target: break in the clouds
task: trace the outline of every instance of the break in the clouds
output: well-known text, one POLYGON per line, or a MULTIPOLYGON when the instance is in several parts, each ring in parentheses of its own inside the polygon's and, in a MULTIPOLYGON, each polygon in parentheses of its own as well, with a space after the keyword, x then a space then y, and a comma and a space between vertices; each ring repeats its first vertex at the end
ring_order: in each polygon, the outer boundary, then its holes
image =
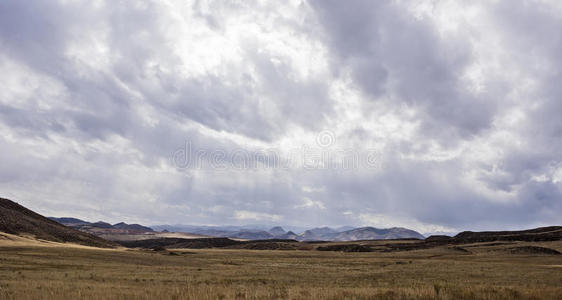
POLYGON ((562 33, 562 5, 557 1, 280 1, 0 1, 0 196, 11 198, 46 215, 79 217, 94 220, 197 224, 287 224, 299 226, 340 225, 406 226, 423 232, 519 228, 562 223, 562 33))

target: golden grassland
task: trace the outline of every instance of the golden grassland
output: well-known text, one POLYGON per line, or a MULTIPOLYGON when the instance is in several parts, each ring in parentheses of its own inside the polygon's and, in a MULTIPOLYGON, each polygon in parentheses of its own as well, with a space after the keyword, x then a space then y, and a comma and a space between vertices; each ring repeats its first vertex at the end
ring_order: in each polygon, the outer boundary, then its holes
MULTIPOLYGON (((432 249, 385 253, 353 253, 310 251, 225 250, 213 249, 198 250, 177 249, 160 252, 122 249, 110 250, 17 240, 0 240, 0 299, 280 299, 550 299, 562 299, 562 255, 543 255, 537 254, 515 255, 504 251, 505 245, 464 245, 469 254, 447 246, 432 249)), ((519 243, 519 245, 539 245, 562 251, 562 242, 519 243)))

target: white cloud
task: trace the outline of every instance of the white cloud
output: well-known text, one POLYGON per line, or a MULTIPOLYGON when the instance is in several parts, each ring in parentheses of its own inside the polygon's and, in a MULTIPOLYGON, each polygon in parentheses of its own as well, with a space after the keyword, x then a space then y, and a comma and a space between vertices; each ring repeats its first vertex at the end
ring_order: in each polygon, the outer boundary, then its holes
POLYGON ((298 209, 299 208, 311 208, 322 209, 322 210, 326 209, 326 208, 322 202, 317 200, 312 200, 312 199, 307 197, 303 197, 302 199, 302 203, 298 205, 293 206, 298 209))
POLYGON ((279 215, 271 214, 257 212, 247 211, 235 211, 234 214, 235 219, 245 221, 251 220, 252 221, 264 221, 275 222, 280 220, 283 218, 279 215))

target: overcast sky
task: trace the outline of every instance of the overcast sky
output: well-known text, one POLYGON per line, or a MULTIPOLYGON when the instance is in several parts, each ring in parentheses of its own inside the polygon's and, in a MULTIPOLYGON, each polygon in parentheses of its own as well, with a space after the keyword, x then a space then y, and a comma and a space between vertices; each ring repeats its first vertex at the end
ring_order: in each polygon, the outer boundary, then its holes
POLYGON ((299 226, 341 225, 402 226, 423 232, 521 228, 562 224, 562 1, 333 1, 88 1, 0 0, 0 197, 11 199, 48 216, 71 216, 91 220, 137 222, 145 224, 287 224, 299 226), (358 163, 340 164, 350 158, 358 163))

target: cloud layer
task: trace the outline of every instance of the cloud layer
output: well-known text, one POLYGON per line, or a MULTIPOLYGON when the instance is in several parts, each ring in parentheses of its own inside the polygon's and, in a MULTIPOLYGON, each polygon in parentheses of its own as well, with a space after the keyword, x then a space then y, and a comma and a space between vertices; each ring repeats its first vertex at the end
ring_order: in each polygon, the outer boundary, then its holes
POLYGON ((112 1, 7 1, 0 2, 0 166, 0 196, 11 198, 47 215, 146 223, 229 224, 353 225, 404 226, 424 232, 520 228, 561 223, 562 199, 562 34, 562 6, 555 1, 372 1, 286 1, 278 4, 259 1, 139 1, 129 5, 112 1), (178 164, 178 152, 201 164, 178 164), (351 158, 359 158, 358 164, 331 164, 351 158))

